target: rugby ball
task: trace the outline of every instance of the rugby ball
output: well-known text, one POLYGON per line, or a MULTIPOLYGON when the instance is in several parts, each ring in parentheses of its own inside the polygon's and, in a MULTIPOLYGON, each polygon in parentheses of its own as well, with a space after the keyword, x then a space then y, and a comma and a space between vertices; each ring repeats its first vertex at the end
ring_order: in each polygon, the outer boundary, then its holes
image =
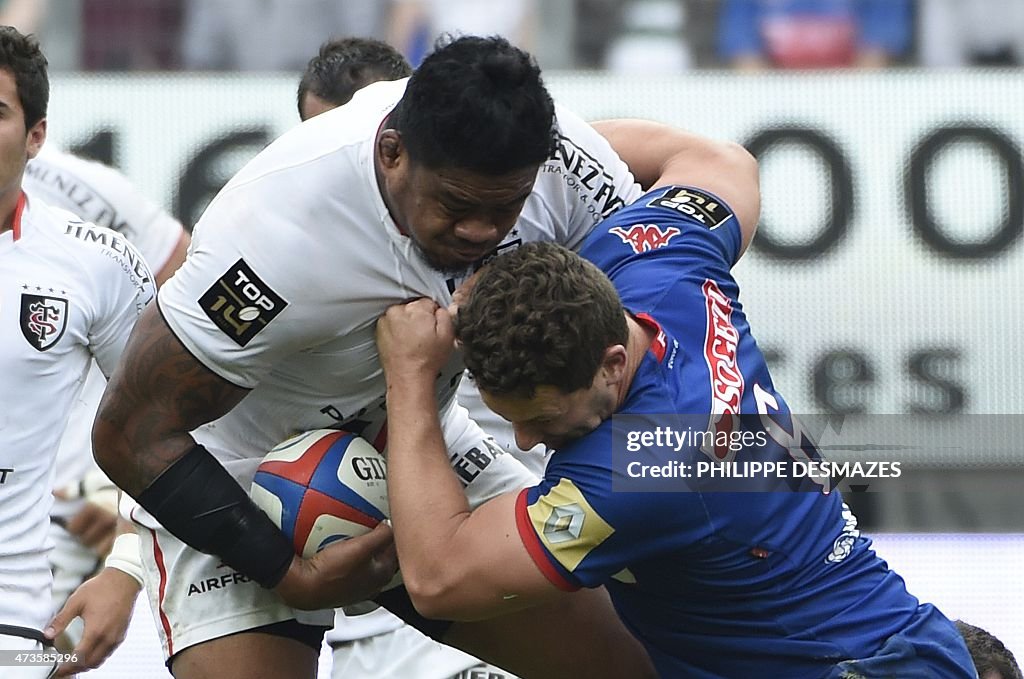
POLYGON ((389 516, 386 480, 386 464, 384 458, 369 442, 349 432, 323 429, 306 432, 284 441, 269 452, 258 467, 250 491, 253 501, 264 510, 293 542, 296 553, 306 559, 333 542, 367 533, 389 516))

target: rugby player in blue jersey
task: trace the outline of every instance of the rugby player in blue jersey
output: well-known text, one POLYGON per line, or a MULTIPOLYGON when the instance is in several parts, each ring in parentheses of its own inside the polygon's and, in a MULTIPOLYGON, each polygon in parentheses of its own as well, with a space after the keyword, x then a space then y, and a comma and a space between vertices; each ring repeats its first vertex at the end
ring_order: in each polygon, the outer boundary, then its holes
POLYGON ((700 414, 711 433, 751 431, 765 444, 739 450, 696 446, 673 452, 673 460, 788 460, 816 453, 775 388, 738 300, 738 286, 729 271, 752 237, 759 212, 756 170, 751 160, 750 173, 708 179, 692 168, 669 168, 650 192, 598 225, 576 254, 553 244, 528 244, 486 266, 453 323, 448 311, 425 299, 391 308, 378 325, 377 338, 388 385, 389 495, 400 564, 411 599, 424 616, 458 620, 482 619, 527 608, 582 587, 606 586, 623 621, 644 644, 662 677, 976 678, 965 644, 952 623, 930 604, 921 604, 872 549, 838 494, 785 488, 774 492, 708 492, 697 483, 666 493, 663 485, 622 487, 625 460, 615 450, 614 421, 660 413, 700 414), (555 450, 540 485, 493 499, 471 512, 445 453, 431 386, 453 347, 457 328, 466 363, 488 405, 512 423, 520 448, 542 443, 555 450))

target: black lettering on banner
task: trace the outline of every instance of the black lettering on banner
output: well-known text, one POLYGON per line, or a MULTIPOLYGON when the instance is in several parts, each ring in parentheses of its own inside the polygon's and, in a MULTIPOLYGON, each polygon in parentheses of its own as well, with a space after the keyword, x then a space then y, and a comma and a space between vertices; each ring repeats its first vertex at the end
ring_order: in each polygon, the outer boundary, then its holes
MULTIPOLYGON (((759 132, 745 144, 746 148, 761 161, 775 147, 783 145, 797 145, 812 151, 824 161, 829 171, 829 210, 824 225, 814 237, 802 243, 786 243, 774 236, 772 226, 762 218, 752 244, 756 249, 773 258, 784 260, 808 260, 829 252, 841 241, 847 232, 854 213, 854 193, 852 171, 838 144, 819 130, 799 127, 784 127, 764 130, 759 132)), ((800 187, 794 187, 793 191, 804 190, 800 187)))
POLYGON ((98 161, 112 167, 118 167, 116 150, 118 133, 112 129, 98 129, 92 135, 83 141, 71 144, 68 148, 71 153, 78 156, 98 161))
POLYGON ((785 352, 774 347, 768 347, 762 348, 762 354, 769 367, 773 369, 778 368, 782 368, 786 363, 787 356, 785 352))
POLYGON ((243 259, 238 259, 203 295, 197 302, 211 320, 233 341, 240 346, 245 346, 289 304, 258 276, 243 259))
POLYGON ((1024 193, 1020 189, 1024 182, 1024 165, 1020 150, 1012 140, 1000 131, 993 128, 963 124, 942 126, 925 137, 911 153, 907 193, 912 224, 915 231, 927 245, 941 255, 957 259, 964 259, 993 257, 1005 252, 1024 232, 1024 193), (1003 219, 990 238, 973 242, 950 239, 929 203, 930 188, 929 177, 937 158, 949 146, 964 143, 980 145, 996 155, 1003 166, 1005 189, 1002 194, 1007 203, 1003 219))
POLYGON ((8 475, 14 472, 14 468, 0 468, 0 485, 7 483, 8 475))
POLYGON ((917 381, 929 389, 935 396, 925 401, 916 401, 908 404, 909 412, 917 414, 952 414, 964 412, 967 400, 964 386, 954 381, 950 374, 959 366, 961 352, 952 348, 916 349, 907 359, 907 371, 917 381))
POLYGON ((813 368, 813 392, 818 405, 826 412, 832 414, 853 414, 867 412, 868 387, 875 382, 874 372, 867 358, 861 353, 852 349, 841 349, 824 354, 816 361, 813 368))
POLYGON ((211 200, 243 164, 269 143, 272 137, 268 127, 250 129, 231 132, 203 146, 186 165, 180 177, 174 215, 190 230, 211 200), (236 154, 239 162, 226 162, 236 154))

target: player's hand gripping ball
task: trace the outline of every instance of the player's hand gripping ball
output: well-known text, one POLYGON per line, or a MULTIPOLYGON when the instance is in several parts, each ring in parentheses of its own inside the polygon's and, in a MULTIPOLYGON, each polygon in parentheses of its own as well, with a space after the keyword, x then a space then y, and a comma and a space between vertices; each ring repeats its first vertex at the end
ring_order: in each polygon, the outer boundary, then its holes
POLYGON ((389 516, 385 459, 368 441, 348 432, 324 429, 307 432, 286 440, 269 452, 258 467, 250 492, 254 502, 266 512, 292 541, 297 554, 307 559, 330 543, 367 533, 389 516))

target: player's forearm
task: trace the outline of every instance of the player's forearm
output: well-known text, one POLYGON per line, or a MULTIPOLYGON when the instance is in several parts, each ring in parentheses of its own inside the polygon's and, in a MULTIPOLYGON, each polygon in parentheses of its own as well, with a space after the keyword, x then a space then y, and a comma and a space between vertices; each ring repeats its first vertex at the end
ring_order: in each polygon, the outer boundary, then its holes
POLYGON ((450 465, 438 415, 432 380, 423 379, 418 381, 404 380, 388 386, 388 478, 389 500, 397 549, 405 583, 415 603, 431 599, 439 592, 452 586, 459 576, 455 568, 460 562, 456 532, 471 513, 465 494, 450 465))
POLYGON ((216 375, 196 360, 172 333, 153 304, 141 315, 103 397, 92 434, 96 460, 112 479, 175 536, 196 550, 219 556, 227 565, 269 588, 280 582, 295 554, 290 542, 215 458, 188 435, 191 430, 226 413, 248 393, 216 375))
POLYGON ((671 167, 677 171, 682 166, 693 168, 693 181, 699 180, 703 175, 717 167, 723 154, 733 144, 712 139, 667 125, 652 121, 635 119, 611 119, 592 122, 592 126, 605 138, 629 168, 637 182, 646 190, 656 183, 671 167), (715 167, 708 167, 709 162, 715 167))
POLYGON ((130 432, 137 427, 130 422, 122 423, 101 412, 97 416, 93 429, 93 445, 95 458, 99 466, 115 484, 135 499, 162 473, 190 450, 196 443, 187 433, 164 438, 132 437, 130 432))

